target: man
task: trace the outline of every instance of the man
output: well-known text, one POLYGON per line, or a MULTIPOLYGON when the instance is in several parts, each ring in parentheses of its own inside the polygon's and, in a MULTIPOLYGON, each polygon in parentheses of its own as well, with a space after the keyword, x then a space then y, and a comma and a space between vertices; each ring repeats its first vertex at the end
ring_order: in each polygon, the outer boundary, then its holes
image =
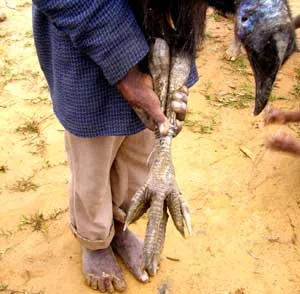
MULTIPOLYGON (((136 278, 143 282, 148 281, 148 274, 142 270, 142 241, 128 230, 123 233, 121 224, 113 220, 113 207, 119 207, 126 211, 129 200, 146 179, 148 171, 146 161, 153 147, 153 134, 148 130, 144 130, 144 126, 129 105, 143 108, 158 125, 162 134, 166 133, 169 127, 167 119, 161 111, 158 99, 153 90, 151 77, 140 72, 137 64, 147 55, 149 47, 130 7, 127 0, 84 0, 80 1, 60 0, 33 0, 33 23, 35 42, 40 63, 49 85, 55 114, 65 128, 66 148, 68 154, 71 176, 69 191, 70 201, 71 229, 83 247, 83 269, 85 278, 88 285, 103 292, 123 291, 126 287, 122 271, 116 261, 114 252, 118 254, 136 278)), ((173 105, 174 109, 182 119, 186 110, 187 91, 184 87, 175 94, 177 100, 173 105)), ((195 69, 186 85, 190 86, 197 81, 197 75, 195 69)), ((177 123, 179 132, 182 124, 177 123)))

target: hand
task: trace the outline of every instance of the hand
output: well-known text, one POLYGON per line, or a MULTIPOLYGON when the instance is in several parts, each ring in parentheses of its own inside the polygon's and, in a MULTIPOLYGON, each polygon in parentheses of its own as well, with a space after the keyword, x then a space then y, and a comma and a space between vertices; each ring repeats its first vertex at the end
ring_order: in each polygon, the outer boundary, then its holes
MULTIPOLYGON (((169 124, 168 120, 161 110, 160 106, 160 102, 158 97, 153 90, 153 83, 152 79, 150 75, 141 73, 138 68, 138 66, 136 66, 130 70, 124 78, 117 83, 117 88, 123 96, 132 107, 139 108, 145 111, 150 117, 159 127, 160 131, 162 135, 167 135, 169 128, 169 124)), ((149 122, 143 121, 149 129, 153 129, 153 123, 149 122)))
POLYGON ((187 106, 188 96, 189 94, 188 89, 185 85, 179 89, 179 90, 175 92, 172 103, 171 104, 171 108, 176 114, 176 124, 175 129, 176 135, 178 135, 182 129, 184 124, 185 116, 186 118, 187 106))
POLYGON ((285 124, 286 122, 286 118, 285 113, 278 109, 273 107, 270 107, 266 112, 264 116, 264 121, 265 125, 272 124, 285 124))
POLYGON ((265 139, 265 144, 266 148, 276 151, 281 151, 290 153, 296 155, 300 155, 300 142, 294 138, 289 134, 280 130, 274 134, 270 136, 265 139))

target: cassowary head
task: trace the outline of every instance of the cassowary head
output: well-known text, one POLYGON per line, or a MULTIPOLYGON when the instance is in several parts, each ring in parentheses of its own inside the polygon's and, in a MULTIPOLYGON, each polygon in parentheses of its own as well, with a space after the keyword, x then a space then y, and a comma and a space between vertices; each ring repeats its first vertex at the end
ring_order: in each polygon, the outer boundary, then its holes
POLYGON ((256 85, 256 93, 254 115, 258 115, 268 103, 268 99, 271 93, 273 84, 280 68, 296 49, 295 31, 289 8, 286 0, 241 0, 237 9, 237 13, 236 32, 238 37, 241 41, 246 51, 252 68, 254 73, 256 85))

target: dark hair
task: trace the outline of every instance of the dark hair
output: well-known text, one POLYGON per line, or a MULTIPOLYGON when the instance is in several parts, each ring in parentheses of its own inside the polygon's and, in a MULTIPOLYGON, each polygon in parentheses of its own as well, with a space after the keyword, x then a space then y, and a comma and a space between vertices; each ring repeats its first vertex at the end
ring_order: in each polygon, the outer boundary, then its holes
POLYGON ((206 16, 207 5, 205 1, 201 0, 131 0, 130 2, 134 9, 138 19, 144 30, 146 35, 149 40, 160 37, 166 40, 170 46, 178 52, 180 52, 195 56, 198 46, 202 42, 204 35, 206 16), (176 29, 173 29, 170 24, 170 20, 171 18, 176 29))

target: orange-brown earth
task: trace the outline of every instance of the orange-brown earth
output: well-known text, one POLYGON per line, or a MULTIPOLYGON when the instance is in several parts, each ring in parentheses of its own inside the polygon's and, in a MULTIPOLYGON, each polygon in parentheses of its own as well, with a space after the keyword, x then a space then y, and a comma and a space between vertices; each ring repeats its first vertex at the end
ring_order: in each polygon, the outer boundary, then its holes
MULTIPOLYGON (((174 142, 174 159, 180 187, 188 199, 192 209, 194 235, 186 240, 181 238, 170 221, 160 273, 148 285, 140 285, 127 272, 128 288, 126 293, 227 294, 300 294, 300 159, 285 154, 266 151, 263 144, 265 136, 281 127, 297 136, 300 132, 296 125, 264 128, 261 116, 256 118, 251 117, 253 105, 253 79, 245 56, 233 63, 224 60, 223 55, 232 37, 232 22, 210 13, 205 44, 197 63, 200 74, 200 81, 191 91, 189 113, 184 131, 174 142)), ((95 293, 85 286, 81 271, 80 247, 68 229, 67 194, 68 172, 65 159, 63 139, 63 130, 52 113, 47 86, 39 68, 33 44, 31 25, 31 0, 6 1, 13 9, 9 9, 1 2, 0 11, 6 12, 8 19, 0 24, 0 178, 0 293, 95 293)), ((300 88, 300 60, 298 52, 288 63, 281 72, 273 94, 273 104, 284 109, 299 108, 300 88)), ((143 236, 146 219, 144 218, 130 228, 143 236)), ((298 0, 291 0, 293 13, 300 13, 300 4, 298 0)))

